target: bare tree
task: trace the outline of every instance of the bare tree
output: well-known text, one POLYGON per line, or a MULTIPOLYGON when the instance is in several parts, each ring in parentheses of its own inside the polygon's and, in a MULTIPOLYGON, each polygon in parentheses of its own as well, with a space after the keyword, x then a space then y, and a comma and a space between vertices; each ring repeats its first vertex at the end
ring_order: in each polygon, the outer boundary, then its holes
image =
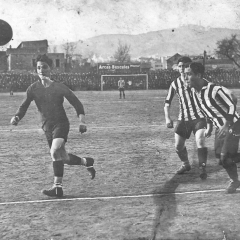
POLYGON ((57 53, 57 47, 55 46, 53 46, 53 53, 57 53))
POLYGON ((221 56, 224 56, 231 60, 240 68, 240 41, 238 40, 236 35, 232 35, 230 38, 226 38, 221 40, 217 42, 217 46, 216 53, 221 56))
POLYGON ((76 44, 74 43, 70 43, 68 42, 63 45, 64 52, 65 50, 66 58, 67 60, 71 60, 76 48, 76 44))
POLYGON ((130 62, 130 56, 129 51, 130 53, 130 47, 131 49, 130 45, 124 44, 120 41, 119 40, 118 47, 118 48, 114 54, 114 59, 119 62, 123 63, 126 62, 130 62))
POLYGON ((65 67, 65 71, 70 72, 73 67, 72 59, 73 57, 74 52, 76 48, 76 44, 74 43, 70 43, 68 42, 64 44, 63 47, 63 48, 65 52, 66 60, 65 67))

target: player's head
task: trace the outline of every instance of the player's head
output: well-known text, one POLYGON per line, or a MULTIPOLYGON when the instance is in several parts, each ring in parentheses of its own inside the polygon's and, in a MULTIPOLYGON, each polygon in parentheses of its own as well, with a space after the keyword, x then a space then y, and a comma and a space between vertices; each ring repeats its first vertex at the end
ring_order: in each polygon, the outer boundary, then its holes
POLYGON ((192 61, 189 57, 185 56, 184 56, 180 58, 179 58, 177 62, 178 66, 178 69, 179 73, 183 74, 184 73, 184 69, 189 66, 189 65, 192 61))
POLYGON ((37 67, 37 72, 40 77, 43 76, 50 77, 50 73, 52 65, 52 59, 51 59, 45 54, 43 55, 38 55, 36 59, 37 67))
POLYGON ((203 77, 203 76, 205 69, 202 63, 194 62, 190 64, 189 67, 185 68, 185 79, 190 87, 194 87, 194 88, 199 85, 199 83, 203 77))
POLYGON ((51 59, 45 54, 41 55, 38 55, 36 59, 36 62, 41 61, 39 62, 44 62, 45 63, 51 68, 53 63, 52 59, 51 59))

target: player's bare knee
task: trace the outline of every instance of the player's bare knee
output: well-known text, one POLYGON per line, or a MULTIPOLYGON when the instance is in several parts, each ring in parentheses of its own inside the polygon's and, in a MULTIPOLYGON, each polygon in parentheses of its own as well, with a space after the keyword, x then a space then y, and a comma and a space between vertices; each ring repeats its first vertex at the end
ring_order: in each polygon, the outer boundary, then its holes
POLYGON ((204 136, 205 129, 200 129, 202 130, 198 130, 195 136, 195 137, 197 148, 204 148, 205 146, 205 134, 204 136))
POLYGON ((65 143, 64 139, 58 138, 57 139, 53 139, 52 145, 50 151, 51 157, 53 161, 57 161, 64 160, 66 158, 65 143))
POLYGON ((201 139, 196 139, 196 142, 197 148, 204 148, 205 146, 205 138, 199 138, 201 139))
POLYGON ((64 146, 60 145, 55 146, 57 145, 53 146, 50 151, 51 157, 53 161, 57 161, 64 160, 65 158, 65 150, 64 146))
POLYGON ((59 159, 60 153, 60 148, 59 148, 53 147, 55 148, 51 148, 50 152, 52 160, 55 161, 57 161, 59 159))
POLYGON ((177 134, 175 134, 175 150, 178 152, 182 151, 185 147, 185 143, 186 139, 177 134))

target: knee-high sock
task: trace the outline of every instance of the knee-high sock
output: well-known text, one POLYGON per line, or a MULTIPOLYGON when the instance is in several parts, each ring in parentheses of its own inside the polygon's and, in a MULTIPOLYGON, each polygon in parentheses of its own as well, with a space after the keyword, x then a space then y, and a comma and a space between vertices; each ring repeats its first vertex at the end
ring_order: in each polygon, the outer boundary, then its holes
POLYGON ((238 179, 237 166, 235 163, 225 168, 229 176, 233 181, 237 181, 238 179))
POLYGON ((86 159, 85 158, 81 158, 73 154, 69 153, 68 155, 69 157, 69 161, 66 163, 69 165, 84 165, 85 167, 86 163, 86 159))
POLYGON ((64 166, 63 161, 53 161, 53 166, 54 176, 57 177, 63 177, 64 170, 64 166))
POLYGON ((54 179, 54 184, 57 185, 62 185, 62 182, 64 170, 64 165, 63 161, 53 161, 53 165, 54 179))

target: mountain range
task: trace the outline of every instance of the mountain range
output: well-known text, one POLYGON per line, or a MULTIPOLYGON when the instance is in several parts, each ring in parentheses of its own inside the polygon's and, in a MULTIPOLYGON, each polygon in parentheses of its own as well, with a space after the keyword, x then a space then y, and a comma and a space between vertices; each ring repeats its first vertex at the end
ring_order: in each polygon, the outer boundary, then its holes
MULTIPOLYGON (((104 58, 105 59, 113 56, 119 45, 119 40, 122 44, 130 45, 130 52, 131 58, 165 56, 171 56, 177 53, 184 55, 202 55, 204 50, 206 50, 208 55, 213 55, 217 45, 217 41, 231 37, 232 34, 236 34, 240 40, 240 29, 216 28, 207 28, 197 25, 187 25, 172 29, 167 29, 156 31, 154 31, 136 35, 124 34, 105 34, 86 39, 85 41, 80 40, 73 43, 76 47, 74 53, 77 54, 81 54, 84 58, 89 57, 95 54, 95 56, 104 58)), ((63 45, 58 45, 56 46, 50 46, 50 50, 54 48, 59 52, 64 52, 63 45)))

